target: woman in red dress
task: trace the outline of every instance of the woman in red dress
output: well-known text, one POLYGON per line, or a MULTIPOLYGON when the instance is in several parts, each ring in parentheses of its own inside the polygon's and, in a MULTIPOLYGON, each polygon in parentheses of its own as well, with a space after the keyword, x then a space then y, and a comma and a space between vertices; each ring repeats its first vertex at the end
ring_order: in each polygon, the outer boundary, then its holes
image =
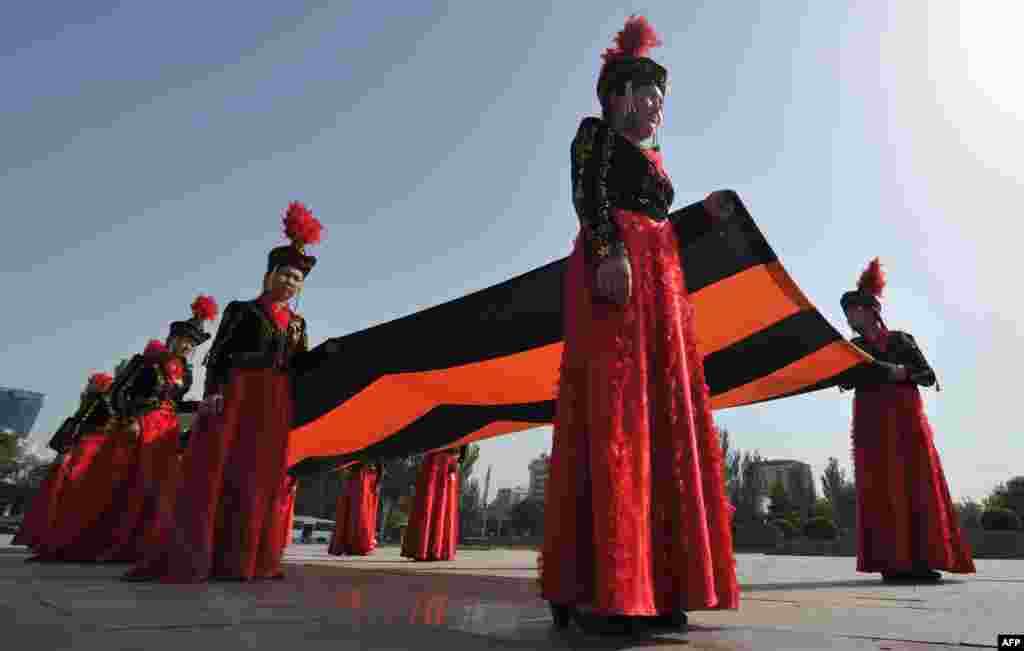
MULTIPOLYGON (((567 267, 564 289, 565 339, 545 510, 543 596, 550 602, 557 627, 565 627, 581 609, 592 613, 580 622, 603 623, 605 632, 628 633, 634 624, 680 627, 686 624, 685 610, 737 609, 739 596, 731 534, 731 510, 724 491, 722 455, 712 417, 691 304, 683 275, 676 232, 667 217, 674 195, 657 142, 667 84, 667 70, 644 55, 659 39, 644 17, 631 17, 608 52, 596 86, 604 117, 583 119, 571 148, 573 199, 582 228, 567 267)), ((679 224, 679 228, 710 229, 733 210, 729 194, 715 192, 705 200, 702 223, 679 224)))
POLYGON ((343 490, 337 501, 335 527, 327 552, 332 555, 352 555, 361 556, 370 554, 377 546, 377 516, 379 504, 379 482, 383 475, 383 466, 377 463, 359 463, 343 471, 345 473, 343 490))
POLYGON ((429 452, 422 461, 417 481, 414 500, 402 544, 401 556, 418 561, 430 561, 451 560, 455 559, 459 528, 459 469, 468 448, 461 448, 429 452))
POLYGON ((82 437, 80 447, 88 458, 87 470, 70 474, 62 501, 69 514, 61 521, 45 550, 40 551, 47 559, 81 562, 130 562, 138 559, 146 547, 157 543, 164 520, 161 514, 173 499, 178 463, 176 456, 171 454, 171 439, 177 431, 176 408, 192 385, 192 371, 188 359, 194 349, 210 337, 203 331, 202 322, 215 319, 217 308, 212 298, 200 295, 192 304, 193 317, 189 320, 172 322, 166 342, 151 340, 144 354, 134 356, 117 375, 110 392, 116 415, 107 428, 82 437))
POLYGON ((99 456, 106 471, 101 473, 98 466, 85 477, 75 492, 76 510, 89 516, 82 519, 75 531, 68 531, 61 555, 78 560, 106 560, 128 562, 138 560, 146 551, 160 544, 176 489, 180 464, 177 453, 180 435, 177 407, 192 386, 192 370, 188 360, 196 347, 209 338, 201 324, 216 317, 216 303, 210 297, 200 296, 193 303, 191 320, 171 322, 168 337, 163 341, 151 340, 142 354, 135 355, 115 379, 111 397, 119 420, 99 456))
MULTIPOLYGON (((66 525, 67 520, 76 518, 78 514, 74 510, 62 509, 62 497, 66 498, 65 484, 70 477, 81 477, 92 463, 100 441, 106 437, 112 413, 109 397, 113 377, 105 373, 94 373, 89 379, 81 397, 80 405, 76 413, 64 422, 49 443, 49 447, 58 453, 51 465, 47 477, 40 486, 24 518, 21 529, 12 541, 13 545, 25 545, 37 551, 50 547, 57 529, 66 525)), ((36 555, 32 560, 47 560, 36 555)))
POLYGON ((131 580, 157 580, 170 583, 283 578, 281 561, 287 539, 290 487, 286 477, 288 443, 292 422, 291 372, 300 364, 308 345, 305 320, 289 306, 316 263, 316 258, 305 254, 303 246, 320 241, 321 224, 300 202, 291 203, 284 218, 285 233, 293 244, 273 249, 269 255, 262 295, 255 299, 228 303, 206 360, 207 371, 204 403, 197 417, 183 461, 182 477, 167 544, 151 553, 124 578, 131 580))
POLYGON ((852 329, 860 334, 851 341, 874 357, 876 362, 842 389, 855 389, 852 432, 857 499, 857 571, 882 573, 884 581, 938 581, 942 577, 936 570, 972 574, 975 570, 968 544, 964 542, 918 387, 937 385, 937 377, 910 333, 888 330, 882 319, 879 298, 886 282, 877 257, 860 276, 857 289, 844 293, 840 301, 852 329))

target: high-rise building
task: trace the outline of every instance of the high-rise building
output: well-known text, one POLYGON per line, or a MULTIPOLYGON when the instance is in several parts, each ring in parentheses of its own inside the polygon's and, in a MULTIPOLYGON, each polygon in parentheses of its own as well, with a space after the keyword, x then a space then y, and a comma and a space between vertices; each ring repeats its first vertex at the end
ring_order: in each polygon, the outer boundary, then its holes
POLYGON ((762 496, 762 509, 766 511, 770 502, 771 489, 777 483, 782 485, 787 495, 792 501, 805 515, 809 514, 816 500, 816 493, 813 475, 810 465, 802 461, 781 459, 782 460, 766 460, 757 465, 757 474, 760 492, 762 496))
POLYGON ((546 453, 542 453, 539 457, 530 462, 528 467, 530 476, 528 494, 529 499, 543 500, 550 467, 550 456, 546 453))
POLYGON ((43 404, 44 394, 21 389, 0 387, 0 431, 9 431, 21 435, 27 435, 32 432, 43 404))

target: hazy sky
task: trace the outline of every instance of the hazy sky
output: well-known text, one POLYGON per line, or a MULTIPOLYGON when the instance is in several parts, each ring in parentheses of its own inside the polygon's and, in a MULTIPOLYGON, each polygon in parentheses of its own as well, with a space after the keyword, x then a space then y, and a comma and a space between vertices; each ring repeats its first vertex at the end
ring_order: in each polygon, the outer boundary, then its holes
MULTIPOLYGON (((212 293, 222 304, 257 293, 268 249, 280 243, 280 213, 291 199, 306 201, 327 227, 302 303, 314 344, 483 288, 567 254, 577 227, 569 198, 568 147, 581 117, 597 111, 594 89, 601 53, 631 11, 647 14, 666 44, 653 53, 674 75, 662 140, 679 207, 719 188, 737 189, 790 273, 831 322, 847 332, 837 301, 872 256, 881 256, 890 277, 884 312, 889 326, 912 331, 940 375, 942 393, 926 392, 926 402, 953 495, 979 497, 1014 474, 1024 474, 1024 430, 1013 414, 1023 316, 1014 264, 1019 261, 1023 92, 1017 71, 1023 10, 992 2, 734 2, 563 2, 553 9, 540 2, 108 2, 22 2, 0 13, 0 77, 6 80, 0 116, 0 193, 4 214, 0 253, 0 284, 13 290, 0 346, 0 383, 47 393, 35 438, 41 445, 72 408, 86 377, 166 335, 168 321, 185 317, 196 292, 212 293)), ((818 476, 831 455, 850 465, 850 396, 828 392, 716 413, 741 448, 810 462, 818 476)), ((481 470, 493 463, 495 487, 526 484, 528 461, 550 446, 550 429, 544 428, 483 443, 481 470)))

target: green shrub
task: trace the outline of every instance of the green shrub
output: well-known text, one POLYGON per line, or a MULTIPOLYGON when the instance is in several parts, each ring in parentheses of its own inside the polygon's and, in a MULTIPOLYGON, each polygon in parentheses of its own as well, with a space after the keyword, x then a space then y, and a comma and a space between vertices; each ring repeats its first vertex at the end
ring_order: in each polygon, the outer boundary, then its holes
POLYGON ((838 530, 835 524, 829 518, 819 516, 811 518, 807 521, 803 528, 803 532, 806 537, 813 540, 835 540, 838 536, 838 530))
POLYGON ((986 509, 981 516, 981 522, 983 529, 997 531, 1015 531, 1021 529, 1021 520, 1017 513, 1009 509, 997 507, 986 509))

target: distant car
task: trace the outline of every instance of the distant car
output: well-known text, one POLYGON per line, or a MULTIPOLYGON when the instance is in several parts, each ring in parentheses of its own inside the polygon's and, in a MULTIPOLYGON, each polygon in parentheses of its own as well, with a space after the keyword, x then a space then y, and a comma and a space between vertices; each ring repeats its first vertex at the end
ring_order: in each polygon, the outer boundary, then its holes
POLYGON ((336 525, 333 521, 307 517, 303 516, 296 516, 294 520, 292 542, 298 544, 328 544, 336 525))

